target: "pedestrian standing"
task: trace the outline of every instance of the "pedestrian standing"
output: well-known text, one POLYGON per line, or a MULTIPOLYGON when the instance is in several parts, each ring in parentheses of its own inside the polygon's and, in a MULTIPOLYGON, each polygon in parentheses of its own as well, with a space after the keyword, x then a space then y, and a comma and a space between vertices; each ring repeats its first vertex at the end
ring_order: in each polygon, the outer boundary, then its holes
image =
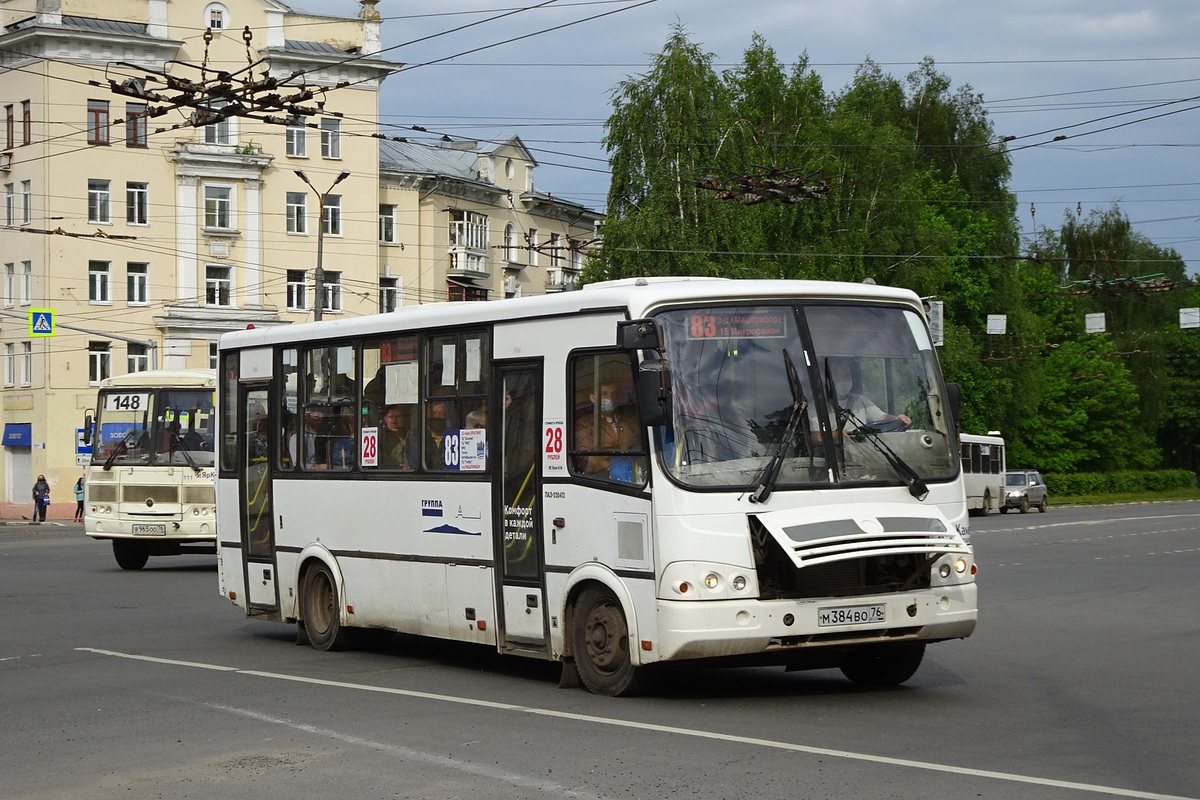
POLYGON ((34 503, 34 508, 33 523, 45 522, 46 517, 46 508, 50 501, 50 487, 43 474, 39 476, 33 487, 32 492, 34 503))
POLYGON ((74 520, 76 522, 82 522, 84 514, 84 485, 83 478, 81 475, 74 487, 75 498, 77 502, 74 520))

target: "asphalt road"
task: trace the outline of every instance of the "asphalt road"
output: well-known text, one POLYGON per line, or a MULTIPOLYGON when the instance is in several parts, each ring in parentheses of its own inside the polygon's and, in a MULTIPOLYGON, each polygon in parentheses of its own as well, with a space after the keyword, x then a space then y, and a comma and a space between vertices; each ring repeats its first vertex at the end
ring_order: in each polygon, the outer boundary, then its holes
POLYGON ((903 688, 859 689, 833 671, 786 673, 780 669, 678 670, 650 697, 613 699, 557 688, 557 668, 475 648, 399 636, 375 651, 321 653, 294 645, 291 627, 247 620, 216 592, 215 556, 154 558, 143 572, 121 572, 106 545, 86 539, 77 525, 0 526, 0 596, 4 621, 0 644, 0 796, 7 798, 359 798, 829 798, 1200 798, 1197 579, 1200 575, 1200 502, 1000 514, 971 520, 980 569, 981 622, 973 638, 932 646, 919 673, 903 688))

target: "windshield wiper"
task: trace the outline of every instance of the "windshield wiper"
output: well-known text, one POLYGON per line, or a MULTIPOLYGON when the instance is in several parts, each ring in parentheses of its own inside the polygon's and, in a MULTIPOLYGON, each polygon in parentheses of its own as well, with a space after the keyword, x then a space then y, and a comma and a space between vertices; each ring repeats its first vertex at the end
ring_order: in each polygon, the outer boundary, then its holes
POLYGON ((764 468, 758 480, 758 485, 749 498, 751 503, 763 503, 769 498, 778 479, 787 448, 794 443, 797 428, 806 418, 807 403, 795 365, 788 351, 784 348, 783 353, 786 372, 792 397, 791 410, 783 436, 770 460, 764 468))
POLYGON ((123 453, 128 453, 130 444, 138 435, 137 430, 129 430, 125 435, 120 443, 113 448, 103 465, 105 472, 110 470, 118 456, 123 453))
POLYGON ((181 453, 188 464, 196 474, 200 474, 202 470, 191 456, 189 451, 183 444, 182 437, 172 433, 172 436, 169 457, 177 452, 181 453))

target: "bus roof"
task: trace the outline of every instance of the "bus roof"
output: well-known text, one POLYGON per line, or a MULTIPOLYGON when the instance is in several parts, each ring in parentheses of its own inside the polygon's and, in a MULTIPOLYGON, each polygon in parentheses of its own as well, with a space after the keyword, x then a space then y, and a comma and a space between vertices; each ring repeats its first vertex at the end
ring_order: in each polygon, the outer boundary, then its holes
POLYGON ((162 369, 160 370, 148 370, 106 378, 100 382, 99 389, 116 388, 197 387, 204 388, 216 386, 216 371, 209 369, 162 369))
POLYGON ((449 302, 402 307, 391 313, 258 328, 227 333, 220 338, 223 350, 259 346, 277 342, 320 340, 400 331, 492 323, 567 315, 581 312, 618 310, 638 319, 658 307, 677 303, 770 300, 791 298, 845 300, 906 304, 923 314, 920 299, 911 290, 860 283, 780 280, 735 280, 715 278, 653 277, 616 280, 587 285, 582 290, 488 302, 449 302))

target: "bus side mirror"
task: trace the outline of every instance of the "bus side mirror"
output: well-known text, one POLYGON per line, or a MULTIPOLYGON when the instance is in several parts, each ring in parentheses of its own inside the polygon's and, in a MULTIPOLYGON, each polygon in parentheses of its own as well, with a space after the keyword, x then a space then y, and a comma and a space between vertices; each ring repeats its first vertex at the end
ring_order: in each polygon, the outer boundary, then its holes
POLYGON ((90 446, 93 442, 93 419, 92 412, 89 410, 85 415, 83 427, 83 439, 82 444, 90 446))
POLYGON ((617 325, 617 343, 620 348, 627 351, 644 350, 653 350, 657 351, 661 349, 661 339, 656 321, 650 319, 619 321, 617 325))
POLYGON ((956 428, 961 415, 962 398, 960 385, 952 381, 946 384, 948 404, 956 428))
POLYGON ((671 417, 671 375, 666 363, 655 349, 646 353, 638 368, 636 383, 637 398, 642 424, 650 426, 659 426, 669 424, 671 417))

